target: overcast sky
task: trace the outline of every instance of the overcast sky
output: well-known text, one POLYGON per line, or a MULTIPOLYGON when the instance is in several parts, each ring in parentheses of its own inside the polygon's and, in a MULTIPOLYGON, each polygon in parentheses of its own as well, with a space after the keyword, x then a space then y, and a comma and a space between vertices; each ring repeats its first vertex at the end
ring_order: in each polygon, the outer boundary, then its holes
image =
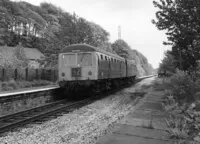
MULTIPOLYGON (((132 49, 136 49, 146 56, 148 60, 153 66, 154 68, 158 67, 159 63, 163 57, 164 51, 167 50, 167 47, 163 46, 162 43, 166 38, 164 32, 158 31, 156 27, 150 22, 155 16, 156 9, 153 5, 152 0, 23 0, 38 6, 42 2, 49 2, 56 5, 56 6, 60 7, 64 10, 71 13, 75 12, 78 16, 83 17, 89 21, 93 21, 101 26, 110 33, 110 41, 113 42, 118 39, 118 26, 121 25, 121 38, 127 42, 131 47, 132 49)), ((21 1, 19 0, 13 0, 16 1, 21 1)))

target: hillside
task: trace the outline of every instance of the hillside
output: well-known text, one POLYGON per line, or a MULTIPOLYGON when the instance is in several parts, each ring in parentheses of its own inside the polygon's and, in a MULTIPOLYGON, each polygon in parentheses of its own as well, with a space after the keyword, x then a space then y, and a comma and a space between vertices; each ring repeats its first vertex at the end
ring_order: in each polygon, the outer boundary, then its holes
POLYGON ((142 76, 152 74, 154 73, 154 70, 152 66, 148 62, 147 58, 142 54, 136 50, 131 48, 125 41, 120 39, 121 40, 116 40, 112 45, 113 52, 114 50, 119 56, 132 60, 134 60, 136 64, 137 68, 137 74, 138 72, 137 76, 142 76))
POLYGON ((153 74, 154 69, 153 68, 151 64, 149 64, 147 58, 142 54, 136 50, 130 50, 129 53, 130 59, 135 61, 137 67, 138 75, 139 76, 141 76, 153 74))

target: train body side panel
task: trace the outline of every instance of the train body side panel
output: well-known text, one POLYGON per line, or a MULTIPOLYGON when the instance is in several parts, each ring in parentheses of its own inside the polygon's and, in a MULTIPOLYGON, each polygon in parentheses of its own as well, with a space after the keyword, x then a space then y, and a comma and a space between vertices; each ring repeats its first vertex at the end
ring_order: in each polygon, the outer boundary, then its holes
POLYGON ((121 77, 126 77, 126 67, 125 62, 121 62, 121 77))
POLYGON ((110 73, 109 62, 104 60, 99 60, 98 65, 98 79, 105 79, 109 78, 110 73))

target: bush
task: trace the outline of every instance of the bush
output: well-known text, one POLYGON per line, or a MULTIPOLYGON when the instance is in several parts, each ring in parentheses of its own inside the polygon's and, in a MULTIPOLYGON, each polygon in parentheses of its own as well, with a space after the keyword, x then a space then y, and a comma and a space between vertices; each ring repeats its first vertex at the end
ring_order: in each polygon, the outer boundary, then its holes
POLYGON ((193 81, 192 77, 185 72, 181 71, 177 71, 170 79, 169 84, 168 82, 169 87, 168 87, 174 97, 176 101, 180 104, 183 102, 191 102, 195 100, 195 98, 198 86, 199 81, 195 82, 196 81, 193 81))
POLYGON ((32 82, 32 86, 39 86, 50 85, 54 83, 46 80, 35 80, 33 81, 32 82))
POLYGON ((20 89, 21 88, 25 88, 32 87, 32 83, 28 81, 18 81, 17 83, 20 89))
POLYGON ((17 89, 18 87, 17 83, 13 80, 10 80, 8 83, 8 87, 12 87, 13 89, 17 89))
POLYGON ((21 88, 26 88, 40 86, 50 85, 54 83, 49 81, 44 80, 40 80, 28 81, 17 81, 11 80, 7 82, 4 82, 0 83, 0 91, 6 91, 13 90, 21 88))

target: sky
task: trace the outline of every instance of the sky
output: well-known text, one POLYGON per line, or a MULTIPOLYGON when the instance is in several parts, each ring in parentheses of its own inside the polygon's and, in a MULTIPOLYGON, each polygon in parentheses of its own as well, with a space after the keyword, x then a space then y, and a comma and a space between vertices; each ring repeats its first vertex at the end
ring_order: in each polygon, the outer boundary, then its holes
MULTIPOLYGON (((168 48, 162 44, 166 39, 165 33, 163 31, 159 31, 151 22, 152 19, 155 19, 155 14, 157 10, 153 5, 153 0, 20 0, 22 1, 26 1, 35 5, 39 5, 42 2, 48 2, 53 4, 61 8, 67 12, 73 13, 74 12, 79 16, 84 18, 89 21, 91 21, 99 25, 103 28, 110 33, 110 42, 113 42, 118 39, 118 27, 121 26, 121 39, 125 40, 129 45, 133 49, 135 49, 142 53, 148 60, 151 65, 156 69, 164 56, 164 53, 168 48)), ((15 1, 21 1, 19 0, 12 0, 15 1)))

